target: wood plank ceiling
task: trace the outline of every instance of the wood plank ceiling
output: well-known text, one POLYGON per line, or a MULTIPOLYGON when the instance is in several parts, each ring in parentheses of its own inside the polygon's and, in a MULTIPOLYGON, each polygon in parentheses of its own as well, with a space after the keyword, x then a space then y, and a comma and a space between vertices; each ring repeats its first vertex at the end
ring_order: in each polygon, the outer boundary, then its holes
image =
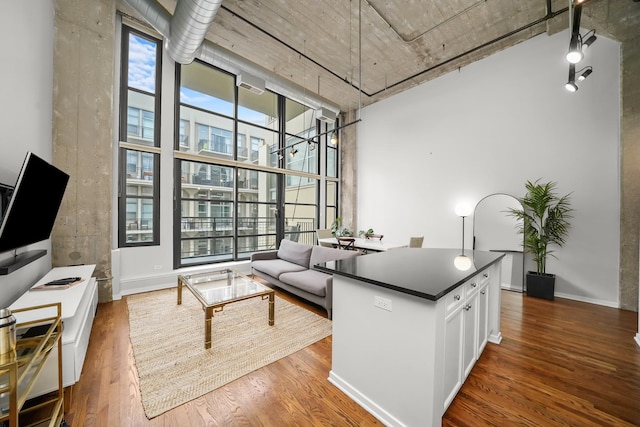
MULTIPOLYGON (((339 105, 343 111, 355 110, 447 73, 544 32, 551 34, 567 29, 569 24, 568 0, 394 0, 224 0, 207 35, 207 39, 252 61, 339 105)), ((622 25, 635 34, 640 23, 640 3, 630 0, 591 0, 583 7, 583 28, 595 27, 601 32, 622 25)), ((161 4, 173 15, 176 0, 160 0, 161 4)), ((122 1, 118 9, 130 11, 122 1)))

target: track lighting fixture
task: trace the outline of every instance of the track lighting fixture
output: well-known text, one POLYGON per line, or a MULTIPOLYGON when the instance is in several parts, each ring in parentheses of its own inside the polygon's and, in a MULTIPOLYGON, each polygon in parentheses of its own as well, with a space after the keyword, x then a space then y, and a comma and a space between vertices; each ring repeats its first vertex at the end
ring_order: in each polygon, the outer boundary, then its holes
POLYGON ((566 90, 570 91, 571 92, 575 92, 579 89, 575 82, 575 64, 571 64, 569 68, 569 75, 567 83, 565 85, 566 90))
POLYGON ((330 143, 335 146, 338 144, 338 137, 336 132, 335 129, 331 135, 330 139, 330 143))
POLYGON ((290 156, 294 158, 298 151, 296 148, 292 148, 290 152, 290 156))
POLYGON ((571 92, 575 92, 579 89, 576 83, 576 75, 578 75, 577 80, 580 82, 585 80, 593 71, 592 67, 590 66, 585 67, 580 70, 576 72, 575 69, 575 65, 571 63, 569 71, 569 77, 568 81, 565 85, 566 89, 571 92))
POLYGON ((580 34, 573 34, 571 38, 569 49, 568 54, 567 52, 566 58, 569 63, 574 64, 579 63, 583 59, 584 55, 582 51, 582 47, 581 38, 580 34))
POLYGON ((588 32, 583 37, 580 33, 580 24, 582 4, 586 0, 570 0, 570 12, 573 11, 573 15, 570 15, 570 25, 571 35, 569 49, 566 58, 569 63, 569 77, 565 87, 569 92, 575 92, 579 89, 576 83, 576 74, 578 82, 586 79, 593 71, 591 66, 584 67, 580 71, 576 72, 575 68, 575 64, 579 63, 584 57, 584 50, 591 46, 596 40, 595 29, 588 32))
POLYGON ((580 75, 577 78, 578 81, 582 81, 586 79, 593 71, 592 67, 590 66, 589 65, 576 73, 580 75))
POLYGON ((590 47, 597 39, 596 35, 595 34, 595 30, 592 30, 586 34, 585 34, 584 38, 585 37, 591 33, 594 33, 587 37, 582 44, 582 48, 584 52, 584 49, 590 47))
POLYGON ((308 147, 309 151, 313 151, 315 148, 315 141, 309 140, 308 143, 308 147))

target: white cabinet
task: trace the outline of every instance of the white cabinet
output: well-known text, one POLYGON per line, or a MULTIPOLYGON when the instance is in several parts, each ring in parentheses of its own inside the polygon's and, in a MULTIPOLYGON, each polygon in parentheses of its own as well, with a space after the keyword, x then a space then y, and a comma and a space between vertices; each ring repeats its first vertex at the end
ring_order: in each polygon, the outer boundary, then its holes
POLYGON ((445 322, 444 345, 444 352, 445 356, 444 361, 443 381, 444 389, 444 408, 446 409, 454 398, 462 383, 463 376, 462 371, 462 359, 464 328, 463 304, 465 300, 461 298, 465 287, 461 287, 450 294, 452 298, 458 296, 458 303, 454 305, 449 305, 445 322))
POLYGON ((489 305, 489 290, 490 276, 489 272, 483 272, 469 280, 447 296, 444 340, 443 405, 445 411, 448 407, 467 377, 488 341, 489 329, 488 315, 489 305))
POLYGON ((463 355, 462 359, 463 365, 464 378, 466 378, 470 372, 477 358, 477 354, 478 320, 477 316, 478 312, 477 305, 477 292, 475 292, 470 296, 468 297, 463 308, 464 328, 463 335, 463 355))
MULTIPOLYGON (((85 358, 98 301, 98 293, 96 280, 92 275, 96 265, 80 265, 54 268, 35 284, 35 286, 54 280, 69 277, 80 277, 84 280, 80 283, 67 289, 28 291, 11 306, 11 310, 27 307, 34 307, 45 304, 60 302, 62 307, 62 315, 63 331, 61 339, 62 351, 62 378, 64 387, 72 386, 79 380, 85 358)), ((58 364, 57 352, 53 352, 44 365, 42 372, 33 387, 29 398, 44 394, 56 389, 57 384, 58 364)), ((21 313, 16 317, 20 323, 32 320, 27 313, 21 313)))
POLYGON ((487 281, 479 290, 477 303, 478 311, 478 358, 488 342, 489 332, 489 320, 488 316, 489 308, 489 296, 490 288, 487 281))

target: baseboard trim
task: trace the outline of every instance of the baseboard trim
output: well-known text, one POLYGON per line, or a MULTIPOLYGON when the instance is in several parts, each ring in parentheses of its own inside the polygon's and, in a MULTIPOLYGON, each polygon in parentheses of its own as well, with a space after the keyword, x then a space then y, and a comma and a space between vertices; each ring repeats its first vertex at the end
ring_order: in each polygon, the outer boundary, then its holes
POLYGON ((373 402, 359 391, 353 387, 334 372, 330 371, 328 379, 331 383, 343 392, 354 401, 386 426, 395 427, 406 427, 406 425, 373 402))
POLYGON ((555 297, 573 300, 598 305, 614 308, 619 308, 619 301, 611 301, 596 299, 568 294, 560 293, 556 292, 555 297))
POLYGON ((227 268, 231 268, 239 271, 244 274, 250 274, 249 260, 236 262, 202 265, 164 272, 127 278, 123 277, 119 277, 119 292, 113 294, 113 300, 120 300, 123 296, 175 287, 177 286, 177 277, 181 274, 193 274, 201 272, 222 270, 227 268))

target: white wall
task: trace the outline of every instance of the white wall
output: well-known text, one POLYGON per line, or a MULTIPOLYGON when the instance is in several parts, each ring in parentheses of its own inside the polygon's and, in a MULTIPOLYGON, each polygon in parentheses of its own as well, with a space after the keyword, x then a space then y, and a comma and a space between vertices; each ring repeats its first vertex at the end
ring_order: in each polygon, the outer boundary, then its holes
MULTIPOLYGON (((358 223, 356 229, 372 228, 395 241, 417 235, 425 235, 424 247, 460 247, 461 219, 454 214, 454 207, 462 201, 473 206, 486 195, 499 192, 522 197, 526 180, 557 181, 559 194, 573 193, 574 221, 565 247, 557 250, 558 261, 550 259, 546 271, 557 274, 556 295, 618 307, 620 136, 620 53, 618 44, 601 36, 585 55, 584 65, 593 65, 594 71, 575 94, 564 90, 569 65, 564 58, 570 36, 567 31, 552 36, 541 35, 430 82, 363 109, 358 127, 358 223)), ((465 248, 471 245, 473 217, 466 218, 465 248)))
MULTIPOLYGON (((53 83, 54 0, 45 1, 6 1, 2 3, 2 13, 0 13, 0 50, 2 57, 2 65, 0 71, 0 182, 11 185, 15 183, 27 151, 31 151, 40 157, 50 162, 52 158, 52 107, 53 83)), ((50 240, 29 246, 27 249, 48 249, 46 256, 8 275, 0 276, 0 308, 8 301, 13 301, 28 287, 51 269, 50 240)), ((0 254, 0 261, 13 257, 13 251, 0 254)), ((25 252, 21 248, 18 253, 25 252)))

